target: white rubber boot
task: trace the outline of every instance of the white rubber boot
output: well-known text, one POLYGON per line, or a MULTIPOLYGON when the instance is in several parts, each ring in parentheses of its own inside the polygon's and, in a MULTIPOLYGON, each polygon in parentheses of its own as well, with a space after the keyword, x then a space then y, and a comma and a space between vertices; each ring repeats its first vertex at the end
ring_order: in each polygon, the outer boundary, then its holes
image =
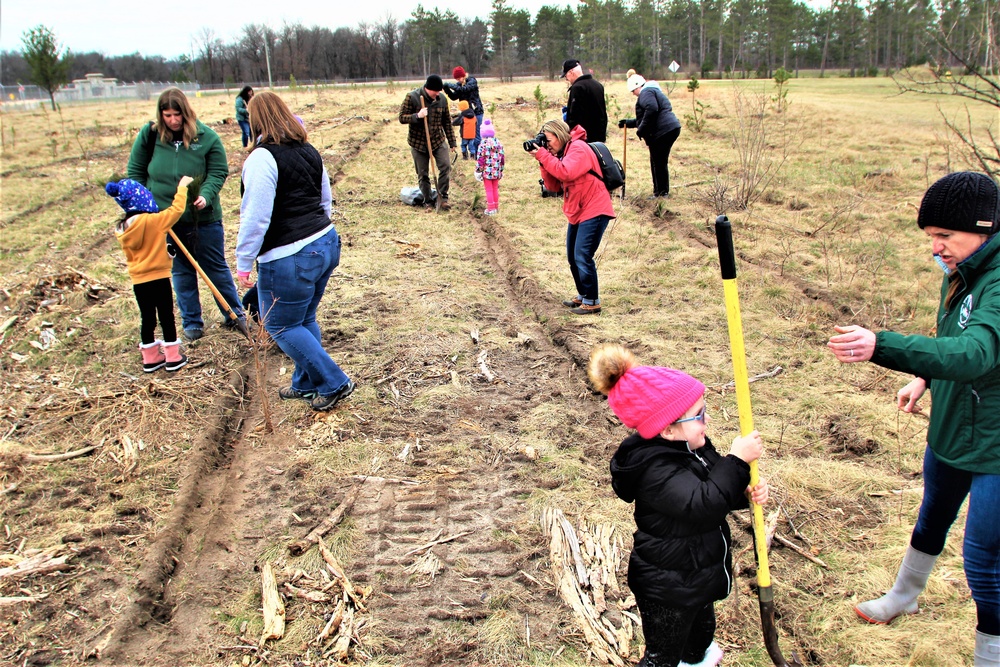
POLYGON ((883 597, 858 604, 855 608, 856 613, 863 619, 871 623, 886 624, 902 614, 913 614, 918 611, 917 598, 924 589, 937 558, 919 551, 910 546, 908 547, 892 589, 883 597))
POLYGON ((974 667, 1000 667, 1000 636, 989 635, 978 631, 976 633, 974 659, 974 667))

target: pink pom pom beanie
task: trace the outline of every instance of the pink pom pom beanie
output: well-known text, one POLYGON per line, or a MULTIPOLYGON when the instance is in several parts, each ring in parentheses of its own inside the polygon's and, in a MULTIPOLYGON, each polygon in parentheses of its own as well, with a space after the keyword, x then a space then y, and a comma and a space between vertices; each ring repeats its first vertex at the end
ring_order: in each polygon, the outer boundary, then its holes
POLYGON ((665 367, 638 366, 628 370, 615 384, 608 394, 608 404, 625 426, 636 429, 642 438, 650 439, 661 433, 665 428, 678 419, 705 394, 706 388, 703 383, 683 372, 665 367))

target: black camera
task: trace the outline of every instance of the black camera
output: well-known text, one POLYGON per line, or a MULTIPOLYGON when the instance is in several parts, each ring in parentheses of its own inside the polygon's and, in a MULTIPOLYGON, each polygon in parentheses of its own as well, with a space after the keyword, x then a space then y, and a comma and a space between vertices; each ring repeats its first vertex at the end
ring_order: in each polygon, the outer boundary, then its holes
POLYGON ((534 139, 523 142, 523 147, 524 151, 529 152, 538 148, 543 148, 548 146, 548 140, 543 132, 539 132, 534 139))
POLYGON ((539 183, 541 190, 541 198, 558 197, 564 196, 562 190, 557 191, 553 191, 546 189, 543 179, 539 179, 538 183, 539 183))

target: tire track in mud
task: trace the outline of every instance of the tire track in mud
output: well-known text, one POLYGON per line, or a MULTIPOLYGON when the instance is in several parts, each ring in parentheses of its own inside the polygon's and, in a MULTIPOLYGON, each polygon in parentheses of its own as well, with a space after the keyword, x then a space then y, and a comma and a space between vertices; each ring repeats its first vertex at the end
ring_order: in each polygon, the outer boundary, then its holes
POLYGON ((227 390, 217 397, 214 409, 217 418, 191 448, 181 486, 176 495, 170 514, 151 545, 134 577, 136 582, 130 604, 116 619, 112 628, 87 650, 87 655, 115 662, 124 655, 126 663, 139 631, 152 621, 167 622, 172 617, 171 592, 172 580, 182 572, 187 550, 193 543, 199 543, 203 537, 198 529, 205 521, 198 516, 204 508, 223 505, 226 500, 219 495, 226 487, 224 480, 230 471, 230 463, 234 457, 233 443, 238 442, 243 422, 243 405, 246 398, 248 371, 244 368, 229 373, 227 390))
MULTIPOLYGON (((390 425, 361 426, 376 438, 409 441, 416 435, 418 447, 403 466, 387 465, 387 475, 397 471, 406 479, 365 478, 349 513, 356 547, 350 562, 344 563, 353 582, 374 588, 367 604, 375 630, 372 649, 391 658, 387 664, 424 665, 478 665, 521 664, 512 656, 501 656, 486 634, 493 623, 512 622, 520 635, 528 622, 532 639, 555 650, 565 609, 545 582, 547 550, 524 500, 536 490, 559 484, 546 476, 548 471, 518 452, 522 434, 534 428, 531 412, 556 400, 570 405, 567 421, 541 437, 548 442, 579 442, 588 424, 592 425, 600 405, 576 400, 578 378, 573 379, 565 350, 552 345, 550 332, 538 326, 544 316, 525 316, 522 304, 528 303, 537 314, 548 301, 535 280, 522 266, 506 231, 490 218, 453 214, 439 218, 469 229, 471 253, 482 267, 470 271, 504 275, 492 296, 505 304, 500 314, 486 318, 509 338, 522 331, 532 337, 531 345, 505 348, 489 346, 491 366, 504 381, 462 376, 463 390, 439 406, 401 410, 390 425), (530 387, 518 381, 531 378, 530 387)), ((363 148, 377 151, 384 143, 378 139, 363 148)), ((577 364, 589 352, 579 346, 577 364)), ((392 303, 387 314, 394 318, 398 307, 392 303)), ((468 177, 455 170, 455 183, 468 177)), ((409 286, 418 293, 422 285, 409 286)))
MULTIPOLYGON (((487 618, 510 599, 516 600, 521 613, 546 594, 529 587, 531 579, 522 573, 536 554, 502 537, 523 521, 523 505, 518 498, 531 490, 506 483, 499 488, 482 483, 480 475, 441 475, 428 483, 411 485, 382 480, 365 482, 350 515, 366 541, 365 563, 351 575, 357 581, 379 583, 372 609, 382 625, 388 628, 386 652, 393 655, 413 655, 410 643, 439 631, 442 623, 456 622, 474 625, 487 618)), ((476 647, 460 642, 453 644, 438 640, 424 664, 463 664, 463 655, 476 647)))

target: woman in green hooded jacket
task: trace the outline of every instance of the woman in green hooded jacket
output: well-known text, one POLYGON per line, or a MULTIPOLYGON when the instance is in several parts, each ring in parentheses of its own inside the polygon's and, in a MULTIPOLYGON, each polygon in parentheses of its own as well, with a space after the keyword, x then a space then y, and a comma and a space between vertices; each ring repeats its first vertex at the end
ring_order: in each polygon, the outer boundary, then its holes
MULTIPOLYGON (((219 193, 229 174, 229 168, 225 150, 218 135, 198 120, 184 93, 176 88, 167 88, 158 99, 156 120, 140 130, 132 148, 127 169, 128 177, 142 184, 150 190, 161 210, 169 208, 180 176, 189 175, 201 182, 184 214, 173 230, 236 314, 243 318, 242 306, 232 274, 226 261, 222 211, 219 193)), ((182 252, 176 252, 168 238, 168 247, 173 255, 172 280, 182 321, 183 335, 189 342, 202 337, 204 326, 196 270, 182 252)), ((226 319, 227 314, 220 304, 219 309, 228 328, 239 328, 226 319)))
POLYGON ((837 327, 828 345, 839 361, 847 363, 865 361, 916 376, 897 395, 898 408, 906 412, 919 411, 917 402, 928 388, 933 398, 924 461, 924 493, 916 523, 895 583, 886 596, 858 604, 854 611, 867 622, 884 624, 903 614, 917 613, 917 601, 963 502, 969 497, 963 548, 964 570, 978 612, 974 654, 976 667, 1000 666, 1000 506, 1000 233, 1000 190, 989 176, 971 171, 946 175, 930 187, 921 202, 917 223, 930 238, 935 259, 945 271, 935 337, 881 331, 877 334, 858 326, 837 327))

